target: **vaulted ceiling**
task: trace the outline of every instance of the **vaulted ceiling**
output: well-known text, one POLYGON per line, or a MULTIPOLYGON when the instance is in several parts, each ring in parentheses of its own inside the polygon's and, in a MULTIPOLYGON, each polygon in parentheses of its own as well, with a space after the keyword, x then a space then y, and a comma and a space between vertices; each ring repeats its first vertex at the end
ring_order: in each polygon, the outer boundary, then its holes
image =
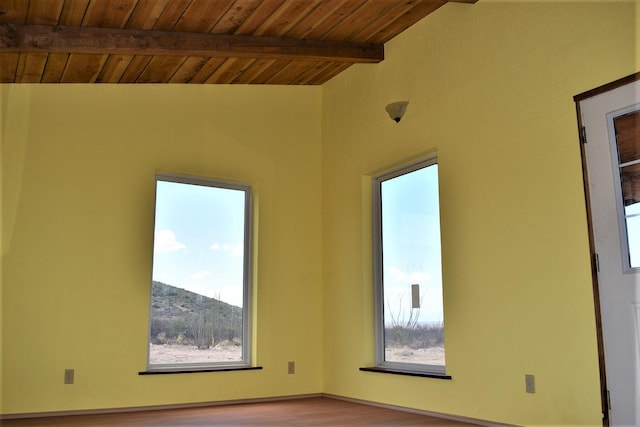
POLYGON ((384 60, 384 43, 448 2, 474 3, 478 0, 0 0, 0 83, 170 83, 319 85, 356 63, 376 63, 384 60))

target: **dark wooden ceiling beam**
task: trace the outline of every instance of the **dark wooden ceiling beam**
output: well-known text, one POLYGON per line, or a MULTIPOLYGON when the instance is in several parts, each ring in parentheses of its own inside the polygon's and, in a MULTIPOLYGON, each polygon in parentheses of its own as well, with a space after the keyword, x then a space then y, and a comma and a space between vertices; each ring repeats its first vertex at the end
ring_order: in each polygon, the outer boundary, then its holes
POLYGON ((241 57, 306 60, 318 60, 353 63, 376 63, 384 60, 384 44, 340 42, 273 37, 267 37, 145 30, 56 26, 0 24, 0 53, 57 53, 145 55, 219 57, 241 57))

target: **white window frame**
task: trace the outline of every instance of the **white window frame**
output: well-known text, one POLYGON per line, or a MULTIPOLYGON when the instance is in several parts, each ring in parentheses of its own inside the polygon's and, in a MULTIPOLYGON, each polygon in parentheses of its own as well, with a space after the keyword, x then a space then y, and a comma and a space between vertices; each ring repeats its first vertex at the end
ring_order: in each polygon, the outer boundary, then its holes
POLYGON ((402 372, 414 372, 436 377, 449 378, 446 374, 446 365, 439 365, 419 363, 410 363, 385 360, 385 332, 384 315, 385 311, 384 292, 384 281, 382 239, 382 209, 381 190, 383 182, 425 168, 438 164, 436 154, 428 157, 382 173, 373 177, 372 184, 373 249, 374 287, 374 312, 375 363, 376 367, 384 370, 402 372))
MULTIPOLYGON (((157 185, 160 181, 191 185, 195 185, 225 189, 236 190, 244 192, 244 234, 243 257, 243 296, 242 319, 242 344, 241 361, 218 361, 214 362, 155 364, 150 364, 150 350, 147 355, 147 372, 192 372, 251 368, 251 345, 253 340, 251 328, 252 322, 251 316, 252 310, 252 254, 253 204, 252 187, 248 184, 183 175, 158 173, 155 178, 155 187, 157 192, 157 185)), ((150 348, 151 338, 152 295, 150 286, 149 299, 149 320, 147 342, 147 348, 150 348)), ((155 230, 155 213, 153 228, 155 230)), ((154 200, 154 213, 156 204, 154 200)))

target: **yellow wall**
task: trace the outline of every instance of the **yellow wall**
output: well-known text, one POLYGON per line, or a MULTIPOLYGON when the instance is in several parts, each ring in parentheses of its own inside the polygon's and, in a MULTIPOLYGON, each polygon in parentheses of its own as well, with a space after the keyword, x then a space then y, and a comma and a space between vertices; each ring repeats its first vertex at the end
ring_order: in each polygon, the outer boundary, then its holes
POLYGON ((477 5, 448 4, 388 44, 383 64, 354 66, 321 88, 220 86, 0 85, 2 293, 2 414, 143 406, 323 392, 403 406, 517 424, 596 425, 600 420, 598 372, 580 160, 573 95, 636 71, 638 62, 636 1, 480 1, 477 5), (154 171, 172 171, 252 183, 257 196, 257 361, 263 371, 179 375, 137 376, 145 368, 152 229, 154 171), (365 373, 357 369, 373 362, 370 208, 369 178, 374 172, 437 151, 440 165, 447 359, 451 381, 365 373), (387 102, 409 99, 408 113, 399 125, 391 121, 383 110, 387 102), (536 374, 537 394, 524 394, 524 374, 536 374), (76 368, 76 385, 63 385, 64 368, 76 368), (296 360, 296 375, 285 374, 288 360, 296 360))
POLYGON ((600 423, 599 381, 585 210, 573 95, 636 72, 635 2, 479 1, 476 5, 448 4, 387 44, 384 63, 353 67, 323 86, 323 191, 325 372, 323 389, 326 393, 496 421, 529 425, 596 425, 600 423), (451 381, 362 372, 357 368, 373 364, 370 205, 370 175, 434 151, 439 155, 447 366, 451 381), (410 100, 406 115, 398 125, 388 118, 383 106, 397 100, 410 100), (525 394, 524 374, 535 374, 537 393, 525 394))
POLYGON ((4 414, 170 404, 322 392, 321 327, 320 152, 320 88, 195 86, 67 85, 3 85, 2 90, 2 145, 3 205, 2 216, 3 282, 2 401, 4 414), (258 254, 257 277, 257 364, 265 368, 260 371, 141 376, 137 372, 145 370, 154 205, 154 173, 159 170, 252 183, 257 201, 258 254), (63 385, 64 368, 75 368, 75 385, 63 385), (296 375, 287 375, 287 361, 296 361, 296 375))

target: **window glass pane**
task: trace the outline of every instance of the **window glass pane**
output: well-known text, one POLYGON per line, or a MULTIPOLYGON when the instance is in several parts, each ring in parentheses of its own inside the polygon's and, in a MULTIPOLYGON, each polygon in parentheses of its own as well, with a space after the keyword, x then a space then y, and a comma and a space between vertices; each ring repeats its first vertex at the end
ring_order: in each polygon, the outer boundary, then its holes
POLYGON ((381 302, 383 315, 384 362, 420 364, 445 367, 443 302, 442 287, 440 231, 437 163, 383 181, 380 185, 381 248, 383 293, 381 302))
POLYGON ((630 264, 631 268, 640 268, 640 202, 625 206, 626 226, 630 260, 630 264))
POLYGON ((246 221, 247 190, 221 187, 211 184, 166 181, 157 179, 154 250, 149 340, 149 366, 185 364, 206 365, 242 363, 246 357, 246 301, 245 294, 247 287, 245 250, 247 229, 246 221))

